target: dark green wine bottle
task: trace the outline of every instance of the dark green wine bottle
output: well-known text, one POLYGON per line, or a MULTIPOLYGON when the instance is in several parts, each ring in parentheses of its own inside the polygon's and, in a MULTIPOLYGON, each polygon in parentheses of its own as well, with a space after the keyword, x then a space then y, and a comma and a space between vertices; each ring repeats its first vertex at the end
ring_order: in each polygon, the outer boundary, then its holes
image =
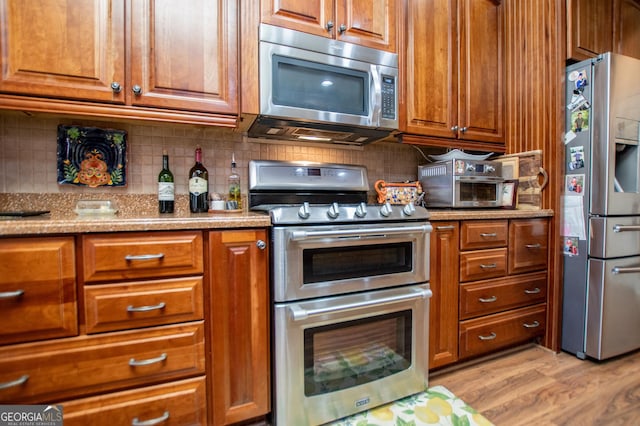
POLYGON ((158 177, 158 191, 159 213, 173 213, 174 211, 175 188, 174 183, 174 177, 169 168, 168 155, 166 150, 163 151, 163 165, 158 177))
POLYGON ((189 178, 190 211, 193 213, 197 213, 208 212, 208 172, 202 163, 202 151, 200 147, 197 147, 195 153, 195 165, 190 169, 189 178))

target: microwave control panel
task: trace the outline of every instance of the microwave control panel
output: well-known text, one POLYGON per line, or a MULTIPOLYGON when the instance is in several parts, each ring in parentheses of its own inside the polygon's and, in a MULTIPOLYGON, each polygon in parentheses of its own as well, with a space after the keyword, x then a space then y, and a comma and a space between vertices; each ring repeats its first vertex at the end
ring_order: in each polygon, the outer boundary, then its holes
POLYGON ((396 91, 395 78, 394 76, 382 75, 381 94, 382 100, 382 104, 381 108, 382 118, 396 120, 396 91))

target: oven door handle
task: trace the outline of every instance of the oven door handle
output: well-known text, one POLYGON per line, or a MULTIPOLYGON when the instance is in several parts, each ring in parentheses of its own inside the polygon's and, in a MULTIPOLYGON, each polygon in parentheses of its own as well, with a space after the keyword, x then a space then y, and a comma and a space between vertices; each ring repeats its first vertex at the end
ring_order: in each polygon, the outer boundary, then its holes
POLYGON ((376 305, 376 306, 414 299, 431 297, 432 293, 430 289, 415 289, 407 293, 388 297, 376 298, 359 302, 341 304, 314 309, 305 309, 297 304, 289 306, 293 321, 301 321, 313 316, 335 313, 376 305))
POLYGON ((402 234, 406 234, 416 232, 426 233, 432 231, 432 226, 429 223, 428 225, 401 227, 383 227, 364 229, 329 230, 323 231, 308 231, 304 230, 292 231, 290 234, 290 239, 294 241, 316 238, 337 237, 353 237, 378 236, 402 234))

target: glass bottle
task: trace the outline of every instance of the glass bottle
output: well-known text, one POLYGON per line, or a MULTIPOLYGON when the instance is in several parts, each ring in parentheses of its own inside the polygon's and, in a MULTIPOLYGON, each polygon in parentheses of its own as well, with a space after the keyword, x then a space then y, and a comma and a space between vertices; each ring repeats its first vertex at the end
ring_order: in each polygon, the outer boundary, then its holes
POLYGON ((237 172, 236 167, 235 155, 236 154, 232 153, 231 169, 231 173, 228 178, 228 196, 229 208, 236 209, 241 209, 242 207, 241 194, 240 177, 237 172))
POLYGON ((200 213, 208 211, 208 172, 202 163, 202 151, 200 147, 197 147, 195 153, 195 165, 190 169, 189 176, 190 211, 193 213, 200 213))
POLYGON ((158 193, 159 213, 173 213, 174 211, 175 188, 173 175, 169 168, 168 154, 166 150, 163 150, 163 158, 162 156, 163 165, 158 177, 158 193))

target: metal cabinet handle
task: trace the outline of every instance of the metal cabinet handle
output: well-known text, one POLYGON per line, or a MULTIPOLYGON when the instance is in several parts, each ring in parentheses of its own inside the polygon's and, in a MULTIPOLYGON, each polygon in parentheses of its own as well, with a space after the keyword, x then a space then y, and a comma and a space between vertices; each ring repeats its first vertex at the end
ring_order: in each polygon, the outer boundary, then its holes
POLYGON ((498 335, 494 332, 491 333, 491 334, 487 336, 479 335, 478 337, 479 339, 484 341, 488 340, 492 340, 496 338, 497 336, 498 335))
POLYGON ((613 231, 617 233, 621 232, 630 231, 640 231, 640 225, 623 225, 617 224, 613 226, 613 231))
POLYGON ((495 263, 491 263, 493 264, 480 264, 480 268, 485 269, 493 269, 497 268, 497 264, 495 263))
POLYGON ((526 323, 525 323, 522 325, 526 328, 536 328, 540 326, 540 323, 538 321, 534 321, 534 322, 530 324, 526 323))
POLYGON ((0 292, 0 299, 7 299, 16 298, 21 296, 24 294, 24 290, 20 289, 19 290, 13 291, 4 292, 0 292))
POLYGON ((345 24, 341 24, 339 28, 339 33, 342 34, 347 30, 347 28, 345 24))
POLYGON ((256 243, 257 248, 261 250, 265 250, 266 246, 266 243, 262 240, 258 240, 256 243))
POLYGON ((113 92, 116 93, 120 93, 122 88, 119 82, 113 81, 110 86, 113 92))
POLYGON ((468 129, 468 127, 464 126, 466 127, 463 127, 460 129, 462 133, 465 133, 468 129))
POLYGON ((640 266, 636 266, 638 267, 616 267, 612 268, 611 272, 614 274, 629 273, 639 273, 640 271, 640 266))
POLYGON ((162 416, 159 417, 154 419, 150 419, 145 421, 140 421, 137 417, 132 420, 131 425, 134 426, 151 426, 159 424, 169 419, 169 411, 165 411, 162 416))
POLYGON ((442 225, 440 226, 436 226, 436 230, 440 231, 443 230, 451 230, 455 229, 455 226, 453 225, 448 225, 446 226, 442 225))
POLYGON ((131 305, 128 306, 127 309, 128 312, 145 312, 155 310, 160 310, 165 308, 166 304, 162 302, 156 305, 149 305, 145 306, 135 307, 131 305))
POLYGON ((149 260, 160 259, 164 257, 164 253, 157 253, 159 254, 154 254, 134 255, 127 255, 125 256, 125 260, 129 261, 142 260, 149 260))
POLYGON ((480 236, 485 237, 497 237, 497 234, 495 233, 481 233, 480 236))
POLYGON ((328 21, 326 25, 326 28, 328 32, 331 32, 334 26, 334 25, 333 21, 328 21))
POLYGON ((0 384, 0 390, 1 390, 22 385, 23 384, 29 379, 29 375, 24 375, 19 378, 15 380, 7 382, 1 383, 0 384))
POLYGON ((479 301, 483 303, 491 303, 497 301, 497 297, 496 296, 492 296, 488 298, 478 298, 479 301))
POLYGON ((159 357, 147 359, 148 360, 141 360, 139 361, 132 357, 129 361, 129 365, 133 367, 138 366, 144 366, 148 365, 165 361, 167 359, 167 355, 166 353, 162 353, 159 357))
POLYGON ((457 132, 458 128, 458 127, 459 126, 455 125, 451 127, 451 131, 453 132, 457 132))
POLYGON ((524 290, 524 293, 527 294, 537 294, 541 292, 541 289, 536 287, 536 288, 531 290, 527 289, 524 290))
POLYGON ((528 249, 539 249, 541 248, 541 244, 537 243, 535 244, 527 244, 524 246, 528 249))
POLYGON ((142 87, 136 84, 132 88, 133 93, 136 95, 140 95, 142 92, 142 87))

